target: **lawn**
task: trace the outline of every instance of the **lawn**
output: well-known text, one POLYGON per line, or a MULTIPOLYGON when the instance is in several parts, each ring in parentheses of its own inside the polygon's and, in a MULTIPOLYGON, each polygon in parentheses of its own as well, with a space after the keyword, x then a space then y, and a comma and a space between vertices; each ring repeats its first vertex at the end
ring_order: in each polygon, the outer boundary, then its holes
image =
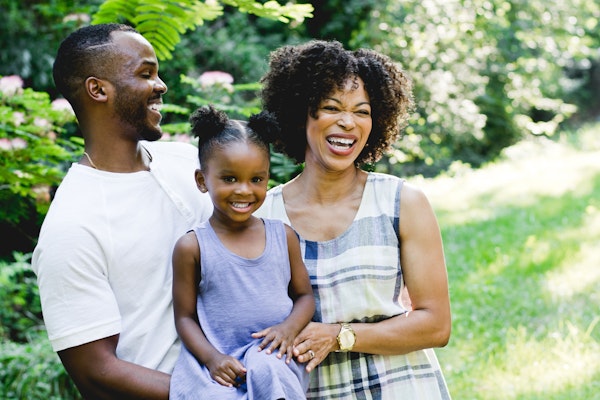
POLYGON ((475 171, 457 164, 450 176, 414 181, 427 193, 438 216, 443 236, 450 284, 453 318, 452 337, 447 347, 436 350, 454 399, 518 400, 549 399, 600 399, 600 123, 581 129, 576 141, 567 139, 552 141, 542 139, 525 141, 507 150, 500 161, 475 171))

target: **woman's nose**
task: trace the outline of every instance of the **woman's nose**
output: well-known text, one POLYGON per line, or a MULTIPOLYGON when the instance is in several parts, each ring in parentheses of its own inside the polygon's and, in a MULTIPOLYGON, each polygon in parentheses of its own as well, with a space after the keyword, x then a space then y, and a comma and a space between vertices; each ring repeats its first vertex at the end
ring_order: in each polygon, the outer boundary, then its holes
POLYGON ((354 119, 351 113, 346 112, 342 112, 338 120, 338 125, 343 128, 346 129, 350 129, 354 127, 355 123, 354 124, 354 119))

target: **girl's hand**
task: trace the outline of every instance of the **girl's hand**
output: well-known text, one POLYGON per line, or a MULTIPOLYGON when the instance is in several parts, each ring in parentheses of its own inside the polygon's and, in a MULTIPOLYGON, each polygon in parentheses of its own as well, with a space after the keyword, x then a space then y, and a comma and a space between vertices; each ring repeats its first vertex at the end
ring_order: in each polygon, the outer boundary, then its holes
POLYGON ((235 358, 224 354, 219 354, 211 359, 206 365, 210 372, 212 378, 218 383, 224 386, 231 387, 237 387, 245 381, 247 370, 241 362, 235 358))
POLYGON ((293 345, 295 337, 295 333, 290 329, 286 328, 284 324, 279 324, 267 328, 261 331, 253 333, 252 337, 256 339, 260 338, 264 338, 258 347, 260 352, 261 351, 266 348, 267 354, 271 354, 274 351, 279 350, 277 357, 281 359, 285 354, 286 358, 286 363, 290 363, 293 356, 293 345))

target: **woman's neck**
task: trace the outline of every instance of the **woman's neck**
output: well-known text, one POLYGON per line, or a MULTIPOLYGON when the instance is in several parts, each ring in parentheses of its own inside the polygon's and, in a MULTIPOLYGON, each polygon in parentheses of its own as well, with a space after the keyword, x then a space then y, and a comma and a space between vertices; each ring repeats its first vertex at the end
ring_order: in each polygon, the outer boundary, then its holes
POLYGON ((296 192, 302 199, 308 203, 329 204, 345 201, 357 195, 361 197, 367 173, 355 167, 343 171, 334 173, 313 169, 306 169, 290 183, 298 189, 296 192))

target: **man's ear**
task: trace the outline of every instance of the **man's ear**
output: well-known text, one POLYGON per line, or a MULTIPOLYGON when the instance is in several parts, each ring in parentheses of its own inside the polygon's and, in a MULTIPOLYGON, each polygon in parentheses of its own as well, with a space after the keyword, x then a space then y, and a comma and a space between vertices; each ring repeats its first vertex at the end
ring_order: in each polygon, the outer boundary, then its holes
POLYGON ((107 102, 107 94, 106 85, 104 81, 95 77, 88 77, 85 82, 85 86, 87 94, 95 101, 103 102, 107 102))
POLYGON ((196 184, 198 188, 202 193, 206 193, 208 190, 205 183, 205 178, 203 173, 201 169, 197 169, 195 172, 195 178, 196 184))

